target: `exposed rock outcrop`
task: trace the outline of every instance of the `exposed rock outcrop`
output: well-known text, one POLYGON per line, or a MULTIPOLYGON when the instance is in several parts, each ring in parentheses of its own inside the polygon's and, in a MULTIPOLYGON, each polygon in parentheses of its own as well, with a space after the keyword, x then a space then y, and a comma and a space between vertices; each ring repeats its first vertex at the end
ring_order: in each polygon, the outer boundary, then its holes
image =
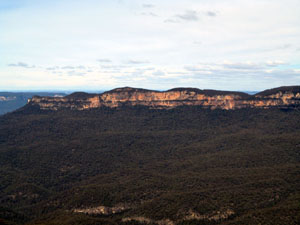
POLYGON ((209 214, 199 214, 199 213, 192 210, 188 211, 183 218, 177 220, 177 222, 173 221, 169 219, 158 220, 154 220, 146 217, 140 216, 126 217, 122 219, 122 222, 126 222, 135 221, 142 224, 148 224, 169 225, 174 225, 181 221, 195 220, 202 221, 214 221, 216 222, 221 220, 225 220, 229 218, 234 215, 236 215, 234 211, 230 209, 223 209, 219 211, 214 211, 209 214))
POLYGON ((174 222, 169 219, 157 220, 159 221, 154 220, 144 217, 136 216, 138 217, 127 217, 122 219, 122 222, 129 222, 133 221, 137 222, 141 224, 149 224, 166 225, 175 225, 175 222, 174 222))
POLYGON ((124 211, 129 208, 130 207, 128 207, 124 205, 120 205, 120 206, 109 207, 105 206, 101 206, 88 208, 74 209, 73 212, 78 213, 82 213, 92 215, 111 215, 120 213, 124 211))
POLYGON ((228 110, 233 109, 248 108, 266 108, 275 107, 284 108, 300 106, 300 86, 291 86, 267 90, 254 95, 250 95, 240 92, 219 91, 211 90, 202 90, 194 88, 177 88, 166 91, 154 91, 127 87, 123 88, 119 88, 100 94, 74 93, 65 97, 42 97, 36 96, 28 101, 28 105, 35 105, 44 110, 56 110, 65 108, 70 109, 82 110, 103 107, 117 108, 123 106, 135 106, 140 105, 158 109, 167 108, 171 108, 188 105, 189 106, 201 106, 205 108, 215 109, 219 108, 228 110))
POLYGON ((191 210, 189 211, 184 219, 185 220, 204 220, 215 221, 227 219, 231 216, 235 214, 233 210, 229 209, 222 209, 224 210, 216 211, 215 211, 210 214, 206 214, 202 215, 198 213, 191 210))

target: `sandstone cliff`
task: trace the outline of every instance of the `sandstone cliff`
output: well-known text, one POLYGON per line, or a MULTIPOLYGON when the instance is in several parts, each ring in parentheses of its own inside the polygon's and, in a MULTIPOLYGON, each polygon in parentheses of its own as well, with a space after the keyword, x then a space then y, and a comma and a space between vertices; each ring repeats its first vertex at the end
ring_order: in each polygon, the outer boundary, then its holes
POLYGON ((267 90, 254 95, 250 95, 240 92, 235 92, 208 90, 202 90, 194 88, 177 88, 166 91, 156 91, 126 87, 124 88, 119 88, 100 94, 74 93, 65 97, 42 97, 36 96, 28 101, 28 105, 34 105, 43 110, 55 110, 67 108, 68 109, 82 110, 103 107, 117 108, 123 106, 135 106, 139 105, 157 109, 170 108, 187 105, 190 106, 201 106, 205 108, 215 109, 219 108, 228 110, 233 109, 248 108, 268 108, 273 107, 286 108, 300 106, 300 86, 292 86, 288 87, 283 87, 267 90))

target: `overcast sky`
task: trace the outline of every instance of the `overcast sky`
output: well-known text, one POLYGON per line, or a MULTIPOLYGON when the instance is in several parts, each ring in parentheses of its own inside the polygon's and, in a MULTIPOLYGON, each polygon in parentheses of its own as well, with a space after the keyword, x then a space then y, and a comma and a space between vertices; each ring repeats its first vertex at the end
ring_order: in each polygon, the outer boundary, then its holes
POLYGON ((116 0, 0 0, 0 90, 82 90, 86 91, 105 90, 117 87, 129 86, 162 90, 178 87, 194 87, 202 89, 236 90, 243 91, 257 91, 285 85, 300 85, 300 0, 294 0, 116 0))

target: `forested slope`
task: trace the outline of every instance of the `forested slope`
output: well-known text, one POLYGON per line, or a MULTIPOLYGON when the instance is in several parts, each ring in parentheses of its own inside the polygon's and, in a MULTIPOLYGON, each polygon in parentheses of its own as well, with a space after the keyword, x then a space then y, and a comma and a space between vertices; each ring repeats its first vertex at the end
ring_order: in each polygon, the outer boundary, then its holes
POLYGON ((286 110, 268 109, 211 110, 195 106, 164 110, 156 110, 138 106, 114 109, 104 108, 82 111, 63 110, 53 111, 42 111, 37 108, 29 107, 0 117, 0 217, 4 224, 143 224, 224 224, 300 224, 300 112, 296 109, 286 110), (104 205, 108 213, 86 214, 77 211, 90 209, 104 205), (117 213, 111 212, 116 206, 120 209, 117 213))

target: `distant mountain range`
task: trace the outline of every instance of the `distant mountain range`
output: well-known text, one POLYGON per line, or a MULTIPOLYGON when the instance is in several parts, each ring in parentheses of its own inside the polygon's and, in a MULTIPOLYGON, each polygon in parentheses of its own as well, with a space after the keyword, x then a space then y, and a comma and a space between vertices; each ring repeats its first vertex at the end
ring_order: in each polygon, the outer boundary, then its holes
POLYGON ((28 99, 32 98, 34 96, 46 96, 61 97, 67 95, 64 93, 44 92, 0 92, 0 115, 10 112, 11 112, 25 105, 28 101, 28 99))
POLYGON ((287 86, 267 90, 258 93, 254 95, 250 95, 246 93, 240 92, 209 90, 202 90, 195 88, 176 88, 165 91, 158 91, 127 87, 114 89, 100 94, 93 94, 81 92, 77 92, 64 97, 44 97, 36 96, 29 100, 28 106, 34 106, 40 109, 45 110, 74 109, 79 110, 93 109, 102 107, 117 108, 123 106, 146 106, 154 109, 171 108, 190 105, 197 106, 201 106, 205 108, 215 109, 219 108, 228 110, 246 108, 268 108, 272 107, 287 108, 298 106, 300 105, 300 86, 287 86))
POLYGON ((281 87, 260 92, 238 92, 210 90, 203 90, 195 88, 176 88, 165 91, 156 91, 137 88, 126 87, 122 88, 117 88, 110 91, 99 91, 100 94, 94 94, 82 92, 75 92, 69 95, 65 92, 0 92, 0 115, 19 109, 29 102, 31 106, 33 105, 37 106, 41 109, 50 109, 55 110, 65 108, 69 108, 81 110, 86 109, 95 108, 103 106, 110 107, 119 107, 125 105, 139 105, 148 106, 152 108, 170 108, 185 105, 201 105, 207 108, 215 108, 232 109, 248 107, 267 107, 274 106, 285 107, 299 104, 300 86, 290 86, 286 87, 281 87), (282 94, 280 97, 277 93, 282 94))

